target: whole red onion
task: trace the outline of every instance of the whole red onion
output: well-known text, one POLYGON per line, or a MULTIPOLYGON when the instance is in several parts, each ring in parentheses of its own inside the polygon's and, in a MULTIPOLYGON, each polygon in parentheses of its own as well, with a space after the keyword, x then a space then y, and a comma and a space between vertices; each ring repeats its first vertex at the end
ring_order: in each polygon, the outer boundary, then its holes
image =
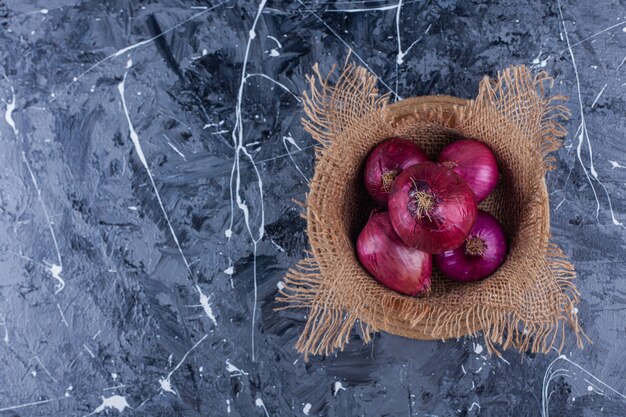
POLYGON ((361 263, 370 274, 383 285, 391 289, 410 296, 417 296, 429 290, 431 282, 432 262, 432 256, 404 244, 394 231, 387 212, 379 212, 373 214, 359 236, 357 242, 357 254, 361 263))
POLYGON ((395 231, 406 244, 428 253, 440 253, 454 248, 463 243, 475 221, 477 210, 474 194, 465 181, 451 170, 443 166, 430 162, 424 162, 404 170, 397 178, 392 185, 388 202, 390 218, 395 231))
POLYGON ((469 282, 481 280, 490 275, 502 265, 506 256, 508 247, 505 235, 499 222, 491 215, 483 211, 479 211, 475 223, 466 240, 459 247, 435 256, 435 260, 440 270, 452 280, 460 282, 469 282))
POLYGON ((488 146, 474 139, 464 139, 452 143, 445 148, 439 155, 438 162, 450 168, 466 181, 476 196, 476 201, 480 202, 486 198, 495 188, 497 184, 499 173, 496 158, 488 146))
POLYGON ((387 206, 388 195, 390 187, 394 180, 404 169, 421 162, 428 161, 428 157, 422 149, 414 143, 406 139, 396 137, 386 140, 375 147, 368 157, 365 165, 364 176, 364 182, 367 190, 376 203, 383 207, 387 206))

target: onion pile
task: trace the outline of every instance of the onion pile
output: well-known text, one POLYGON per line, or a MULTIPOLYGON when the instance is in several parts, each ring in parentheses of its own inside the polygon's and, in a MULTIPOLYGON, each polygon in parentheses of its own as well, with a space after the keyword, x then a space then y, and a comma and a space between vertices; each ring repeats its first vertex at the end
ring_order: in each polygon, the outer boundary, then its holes
POLYGON ((427 155, 414 143, 406 139, 395 137, 380 143, 369 155, 365 163, 364 182, 367 191, 378 206, 357 239, 357 255, 364 268, 381 284, 404 295, 417 296, 427 293, 430 288, 433 257, 436 264, 447 277, 458 282, 472 282, 486 278, 498 269, 504 261, 508 249, 506 237, 500 224, 492 215, 477 209, 477 204, 486 198, 496 187, 499 177, 496 158, 488 146, 474 139, 464 139, 448 145, 440 154, 437 163, 428 161, 427 155))

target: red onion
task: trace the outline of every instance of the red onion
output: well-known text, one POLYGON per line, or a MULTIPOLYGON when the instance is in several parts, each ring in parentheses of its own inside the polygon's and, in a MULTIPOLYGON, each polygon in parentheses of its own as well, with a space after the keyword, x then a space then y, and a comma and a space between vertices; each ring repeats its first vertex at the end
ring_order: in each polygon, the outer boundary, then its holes
POLYGON ((397 178, 392 185, 388 202, 391 221, 396 232, 407 245, 428 253, 440 253, 457 247, 465 240, 475 220, 477 209, 474 194, 465 181, 451 170, 443 166, 430 162, 424 162, 404 170, 397 178))
POLYGON ((507 244, 505 235, 499 222, 491 215, 483 211, 479 211, 474 226, 464 243, 459 247, 435 256, 439 269, 452 280, 460 282, 469 282, 481 280, 490 275, 502 265, 507 253, 507 244))
POLYGON ((431 282, 432 262, 432 256, 404 244, 394 231, 387 212, 374 213, 359 235, 357 242, 357 254, 361 263, 370 274, 383 285, 391 289, 410 296, 417 296, 429 290, 431 282))
POLYGON ((488 146, 476 140, 470 139, 465 139, 454 142, 447 146, 439 155, 438 162, 450 168, 454 171, 466 181, 476 196, 476 201, 480 202, 486 198, 495 188, 497 184, 499 175, 496 158, 488 146))
POLYGON ((383 207, 387 206, 388 195, 390 187, 394 180, 404 169, 421 162, 428 161, 428 157, 422 149, 414 143, 406 139, 396 137, 388 139, 376 146, 367 159, 364 172, 364 182, 367 190, 376 203, 383 207))

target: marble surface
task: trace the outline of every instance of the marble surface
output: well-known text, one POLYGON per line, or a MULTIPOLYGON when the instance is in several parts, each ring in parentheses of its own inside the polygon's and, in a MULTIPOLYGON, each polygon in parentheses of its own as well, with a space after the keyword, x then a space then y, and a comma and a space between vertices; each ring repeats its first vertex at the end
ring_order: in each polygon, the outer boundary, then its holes
POLYGON ((434 416, 626 416, 626 339, 625 214, 626 157, 624 93, 626 89, 626 9, 616 1, 371 1, 147 1, 7 0, 0 2, 0 100, 0 400, 0 416, 434 416), (273 300, 283 274, 306 250, 305 224, 293 199, 303 200, 313 171, 313 142, 300 126, 302 108, 298 97, 306 87, 305 76, 316 61, 325 69, 343 62, 351 49, 354 60, 378 75, 382 92, 392 91, 394 99, 431 93, 473 97, 481 77, 513 63, 548 70, 556 79, 552 93, 569 95, 572 113, 564 148, 557 154, 558 169, 549 175, 553 233, 579 271, 580 319, 593 344, 579 351, 570 338, 563 355, 525 355, 507 351, 502 359, 487 356, 479 339, 421 342, 379 333, 373 344, 363 345, 355 333, 345 352, 305 363, 292 347, 304 323, 303 311, 276 312, 273 300))

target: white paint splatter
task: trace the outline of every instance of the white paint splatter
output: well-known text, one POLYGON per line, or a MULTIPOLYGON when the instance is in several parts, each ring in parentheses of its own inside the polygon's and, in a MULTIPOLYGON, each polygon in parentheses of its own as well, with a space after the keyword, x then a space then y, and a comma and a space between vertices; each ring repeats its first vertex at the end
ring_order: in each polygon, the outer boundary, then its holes
POLYGON ((49 12, 49 10, 45 8, 43 9, 42 10, 41 8, 40 13, 44 14, 48 14, 49 12))
POLYGON ((282 45, 278 39, 273 36, 269 35, 266 37, 276 42, 277 46, 279 49, 282 48, 282 45))
POLYGON ((251 353, 252 361, 255 362, 255 338, 256 314, 258 299, 257 276, 257 244, 263 239, 265 222, 263 194, 263 183, 258 169, 252 157, 243 144, 244 137, 242 111, 243 95, 247 77, 246 72, 252 41, 256 36, 255 30, 267 0, 261 0, 252 27, 249 31, 249 37, 245 51, 235 111, 235 125, 232 131, 232 138, 235 154, 230 179, 230 203, 231 213, 230 224, 225 233, 229 239, 232 234, 232 229, 234 221, 234 202, 243 214, 248 233, 252 240, 253 248, 253 281, 254 295, 251 324, 251 353), (258 230, 258 236, 255 236, 251 226, 249 209, 240 192, 241 179, 240 170, 240 158, 242 154, 249 159, 253 167, 257 179, 260 205, 260 216, 258 230))
MULTIPOLYGON (((611 198, 606 187, 603 182, 599 179, 593 163, 593 152, 586 125, 584 110, 580 85, 580 79, 575 59, 569 37, 567 29, 565 24, 560 0, 557 0, 561 25, 564 33, 571 59, 576 81, 577 90, 580 112, 581 121, 578 130, 579 134, 578 138, 577 153, 577 157, 582 167, 587 180, 591 187, 597 205, 596 212, 596 220, 599 217, 600 203, 597 192, 593 183, 592 177, 603 189, 607 198, 610 212, 613 224, 617 226, 624 227, 623 223, 617 220, 613 210, 611 198), (581 152, 582 144, 586 140, 589 156, 589 170, 585 165, 582 160, 581 152)), ((625 24, 623 21, 621 24, 625 24)))
POLYGON ((281 281, 278 281, 276 285, 279 290, 283 290, 285 288, 285 284, 281 281))
MULTIPOLYGON (((318 15, 305 3, 301 0, 297 0, 305 9, 305 10, 311 14, 331 32, 343 45, 349 49, 350 53, 354 55, 361 63, 364 67, 368 69, 370 73, 374 75, 381 83, 385 87, 396 96, 397 99, 402 99, 398 95, 396 91, 389 86, 384 80, 377 75, 363 58, 342 38, 338 34, 335 30, 318 15)), ((408 50, 404 52, 408 52, 408 50)))
POLYGON ((246 75, 245 80, 247 81, 248 78, 255 77, 261 77, 266 79, 277 85, 290 94, 295 98, 297 102, 301 102, 301 99, 287 87, 285 85, 270 77, 265 74, 259 73, 252 73, 246 75))
POLYGON ((564 197, 555 208, 554 211, 556 212, 560 207, 566 200, 564 197))
POLYGON ((461 365, 461 368, 464 375, 466 374, 466 369, 465 371, 464 365, 461 365))
POLYGON ((601 389, 597 387, 597 386, 587 379, 584 379, 584 381, 588 383, 588 391, 591 391, 599 395, 604 396, 605 394, 604 390, 601 389))
POLYGON ((620 168, 626 168, 626 166, 624 166, 615 161, 609 160, 607 161, 612 165, 611 169, 620 168))
POLYGON ((162 392, 168 392, 177 395, 176 391, 173 390, 170 379, 163 377, 159 379, 159 385, 162 392))
MULTIPOLYGON (((396 38, 397 42, 398 50, 396 58, 396 91, 398 88, 398 67, 404 63, 404 58, 408 53, 423 37, 423 35, 419 36, 406 50, 402 51, 402 46, 400 24, 400 18, 403 0, 399 0, 396 6, 396 14, 395 18, 396 26, 396 38)), ((395 101, 397 101, 402 98, 398 96, 397 92, 394 92, 395 97, 395 101)), ((423 34, 427 34, 431 27, 431 25, 429 25, 423 34)))
MULTIPOLYGON (((579 41, 575 43, 571 44, 571 48, 573 48, 599 35, 618 27, 626 25, 626 21, 623 21, 616 24, 612 25, 597 32, 591 35, 586 37, 579 41)), ((561 55, 565 52, 566 52, 570 49, 569 47, 559 52, 559 55, 561 55)), ((561 41, 564 41, 563 33, 561 31, 560 36, 561 41)))
POLYGON ((272 57, 276 57, 280 56, 280 53, 275 49, 271 49, 269 53, 270 56, 272 57))
POLYGON ((50 272, 54 279, 58 281, 58 287, 54 294, 58 294, 64 287, 65 283, 63 279, 60 274, 61 274, 62 270, 62 265, 52 264, 50 267, 50 272))
POLYGON ((474 401, 468 409, 468 412, 472 410, 475 406, 476 406, 480 411, 481 407, 478 403, 475 402, 474 401))
MULTIPOLYGON (((87 74, 104 63, 120 56, 134 49, 150 43, 164 36, 185 24, 219 7, 228 1, 222 1, 214 5, 198 13, 197 13, 153 37, 128 46, 117 51, 92 65, 76 77, 78 81, 87 74)), ((65 86, 65 90, 75 83, 75 81, 73 81, 65 86)), ((53 98, 57 96, 53 93, 51 95, 53 98)))
POLYGON ((223 125, 225 121, 223 120, 218 123, 208 123, 204 125, 202 129, 204 130, 210 127, 218 127, 223 125))
POLYGON ((83 344, 83 348, 87 351, 92 358, 95 358, 95 355, 93 353, 86 344, 83 344))
POLYGON ((230 400, 228 399, 226 400, 227 408, 227 413, 230 414, 231 412, 230 400))
POLYGON ((285 251, 285 250, 282 246, 277 243, 272 239, 270 239, 270 243, 280 252, 284 253, 285 251))
POLYGON ((224 273, 227 275, 231 275, 231 277, 234 273, 234 266, 231 266, 227 268, 224 271, 224 273))
POLYGON ((130 133, 130 137, 138 157, 147 173, 156 196, 157 200, 178 250, 190 276, 193 276, 190 266, 183 251, 165 208, 151 171, 148 164, 138 137, 131 120, 125 99, 124 93, 125 91, 125 82, 127 73, 125 73, 122 81, 118 85, 118 90, 121 98, 123 109, 128 125, 130 133))
POLYGON ((303 408, 303 410, 302 410, 305 415, 309 415, 310 409, 311 411, 312 405, 310 403, 306 403, 303 408))
POLYGON ((210 303, 209 302, 209 297, 207 296, 203 293, 198 285, 196 285, 197 290, 200 294, 200 298, 199 302, 208 318, 212 320, 215 326, 217 326, 217 322, 210 303))
POLYGON ((16 107, 16 98, 13 86, 10 87, 12 94, 12 98, 11 102, 7 102, 7 106, 5 112, 5 119, 6 121, 12 129, 17 140, 19 140, 18 131, 15 122, 13 118, 13 113, 16 107))
POLYGON ((346 389, 342 384, 340 381, 336 381, 333 386, 333 396, 335 396, 337 395, 339 391, 343 390, 347 390, 346 389))
MULTIPOLYGON (((58 294, 65 286, 65 282, 61 276, 62 268, 62 260, 55 232, 46 206, 43 200, 41 190, 40 188, 26 156, 25 152, 22 152, 22 158, 29 172, 32 181, 37 193, 38 197, 40 203, 52 237, 58 260, 58 264, 52 264, 47 267, 55 280, 58 282, 55 294, 58 294)), ((12 101, 7 103, 7 107, 5 111, 5 119, 6 121, 12 129, 16 139, 18 142, 20 141, 19 132, 14 121, 13 116, 17 101, 13 87, 11 85, 12 101)))
POLYGON ((167 135, 163 134, 163 135, 166 139, 166 143, 180 156, 185 160, 186 160, 186 158, 184 154, 175 146, 167 135))
POLYGON ((209 336, 205 334, 202 338, 191 347, 183 356, 181 360, 171 372, 165 377, 160 378, 158 382, 162 391, 172 393, 176 395, 176 392, 172 388, 171 382, 171 378, 175 371, 179 369, 179 368, 186 359, 188 355, 204 341, 207 337, 209 336))
POLYGON ((598 93, 591 106, 591 108, 595 108, 594 107, 601 96, 604 92, 608 84, 606 82, 603 87, 601 89, 599 93, 598 93))
POLYGON ((324 12, 333 12, 338 13, 336 12, 349 13, 367 12, 378 11, 385 11, 390 10, 397 9, 402 6, 402 1, 400 1, 399 4, 386 5, 384 6, 367 8, 355 9, 329 9, 324 12))
POLYGON ((307 177, 300 168, 295 161, 287 143, 288 143, 295 147, 298 151, 302 151, 302 149, 295 141, 293 137, 292 137, 290 133, 288 136, 283 136, 283 143, 284 147, 288 154, 292 162, 300 174, 307 184, 310 184, 309 180, 307 177))
MULTIPOLYGON (((550 363, 545 372, 543 380, 542 393, 542 417, 549 417, 549 402, 552 392, 549 393, 549 386, 552 381, 559 377, 570 378, 575 380, 582 376, 578 373, 581 372, 591 379, 583 378, 583 380, 589 384, 587 389, 601 395, 605 395, 605 391, 610 391, 625 400, 626 396, 595 376, 578 364, 569 359, 564 355, 560 355, 550 363), (559 361, 564 361, 568 364, 574 366, 573 371, 562 367, 557 369, 553 369, 559 361), (599 388, 601 385, 604 389, 599 388)), ((574 401, 575 397, 571 399, 574 401)))
POLYGON ((0 412, 8 411, 13 410, 30 407, 32 406, 50 403, 51 402, 59 400, 59 398, 53 398, 49 399, 43 400, 27 403, 11 406, 0 408, 0 412))
POLYGON ((481 344, 479 343, 474 343, 473 346, 474 352, 475 354, 479 354, 483 352, 483 348, 481 344))
POLYGON ((541 68, 545 68, 547 65, 547 61, 551 59, 551 55, 550 55, 546 58, 544 60, 540 60, 542 53, 541 51, 538 56, 532 61, 532 66, 530 66, 534 69, 541 68))
POLYGON ((122 384, 114 386, 101 389, 104 391, 114 390, 127 387, 123 384, 122 384))
POLYGON ((227 359, 226 362, 226 370, 230 373, 231 373, 230 377, 234 377, 248 375, 250 374, 240 369, 234 365, 227 359))
POLYGON ((128 403, 124 396, 115 395, 106 398, 102 395, 102 402, 93 412, 87 415, 98 414, 108 409, 114 409, 119 412, 123 412, 127 408, 131 408, 128 403))
MULTIPOLYGON (((46 374, 56 383, 58 383, 58 380, 52 376, 52 375, 42 362, 38 356, 36 356, 32 359, 35 359, 39 364, 46 374)), ((36 376, 36 370, 34 374, 33 376, 36 376)))
POLYGON ((61 316, 62 321, 65 325, 66 327, 70 327, 69 326, 68 322, 67 322, 65 317, 63 311, 58 303, 57 302, 57 307, 61 316))
POLYGON ((269 417, 269 414, 264 404, 263 400, 259 397, 260 398, 256 398, 255 403, 256 406, 261 408, 264 410, 266 417, 269 417))
POLYGON ((127 61, 126 68, 128 69, 132 67, 133 66, 133 62, 131 57, 129 55, 129 57, 127 61))

